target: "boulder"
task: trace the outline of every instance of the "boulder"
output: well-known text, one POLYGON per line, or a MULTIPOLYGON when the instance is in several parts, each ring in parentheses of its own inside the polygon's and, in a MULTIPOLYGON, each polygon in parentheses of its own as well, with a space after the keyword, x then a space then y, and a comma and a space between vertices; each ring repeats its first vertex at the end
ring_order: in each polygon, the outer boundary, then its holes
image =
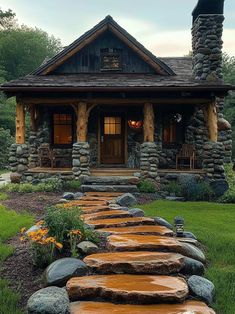
POLYGON ((205 267, 204 266, 201 262, 191 258, 187 257, 184 258, 183 268, 181 270, 182 273, 188 275, 199 275, 199 276, 203 275, 205 271, 205 267))
POLYGON ((182 233, 179 237, 185 238, 189 238, 192 239, 197 240, 196 236, 192 233, 187 231, 184 231, 183 234, 182 233))
POLYGON ((138 208, 133 208, 129 210, 129 214, 130 212, 133 216, 134 217, 144 217, 145 214, 143 210, 138 208))
POLYGON ((29 299, 27 305, 27 310, 28 314, 69 314, 70 312, 70 307, 68 295, 65 289, 56 287, 46 287, 48 288, 41 289, 34 293, 29 299))
POLYGON ((122 195, 117 197, 116 202, 121 206, 132 206, 138 203, 137 202, 137 201, 135 197, 130 193, 126 193, 122 195))
POLYGON ((192 275, 188 280, 188 284, 190 292, 192 295, 201 300, 202 300, 208 304, 212 304, 214 296, 215 290, 213 283, 205 278, 196 275, 192 275))
POLYGON ((224 131, 229 130, 231 129, 231 125, 227 120, 223 118, 219 118, 217 124, 218 122, 218 131, 224 131))
POLYGON ((216 197, 219 197, 223 195, 229 188, 228 182, 226 180, 222 180, 222 179, 220 180, 212 181, 210 184, 211 187, 216 197))
POLYGON ((181 243, 181 249, 180 253, 188 257, 190 257, 199 261, 203 263, 207 262, 204 254, 200 249, 193 245, 188 243, 181 243))
POLYGON ((74 258, 63 258, 55 261, 46 268, 44 275, 45 280, 45 284, 48 286, 56 286, 63 287, 70 278, 79 276, 83 276, 87 274, 89 270, 88 269, 88 268, 84 262, 78 259, 74 258))
POLYGON ((75 200, 79 200, 80 198, 84 196, 85 195, 81 192, 77 192, 75 193, 74 194, 74 198, 75 200))
POLYGON ((99 250, 98 246, 92 242, 88 241, 84 241, 80 242, 77 246, 78 250, 82 253, 86 255, 88 255, 93 254, 98 252, 99 250))
POLYGON ((70 192, 65 192, 62 197, 63 199, 70 200, 74 200, 74 193, 70 192))
POLYGON ((40 225, 34 225, 30 227, 26 232, 27 235, 28 233, 37 231, 42 228, 41 227, 40 225))
POLYGON ((159 217, 155 217, 154 219, 157 224, 163 226, 167 227, 169 229, 173 230, 173 228, 172 224, 171 224, 163 218, 159 217))
POLYGON ((22 175, 18 173, 11 173, 10 176, 11 183, 20 183, 21 181, 21 179, 22 175))

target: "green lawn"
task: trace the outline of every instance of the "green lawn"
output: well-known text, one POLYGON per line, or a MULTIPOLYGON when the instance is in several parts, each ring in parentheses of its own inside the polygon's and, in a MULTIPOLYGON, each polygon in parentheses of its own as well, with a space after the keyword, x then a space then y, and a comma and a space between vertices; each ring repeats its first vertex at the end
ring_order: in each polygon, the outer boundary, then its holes
MULTIPOLYGON (((33 224, 33 217, 26 213, 20 215, 13 211, 9 210, 0 204, 0 268, 2 262, 9 256, 14 252, 13 247, 4 243, 6 241, 17 234, 21 228, 25 226, 28 227, 33 224)), ((8 288, 8 284, 6 280, 0 279, 0 309, 1 307, 0 314, 19 314, 23 313, 17 308, 17 303, 19 299, 19 295, 8 288)), ((0 196, 0 201, 7 197, 1 193, 0 196)))
POLYGON ((235 204, 222 204, 203 202, 176 202, 159 200, 139 207, 145 210, 147 216, 161 216, 173 224, 174 216, 183 216, 186 222, 185 229, 194 233, 198 238, 207 248, 207 258, 209 262, 209 266, 206 273, 206 277, 214 283, 216 287, 216 300, 213 306, 217 313, 218 314, 230 314, 235 313, 235 204))

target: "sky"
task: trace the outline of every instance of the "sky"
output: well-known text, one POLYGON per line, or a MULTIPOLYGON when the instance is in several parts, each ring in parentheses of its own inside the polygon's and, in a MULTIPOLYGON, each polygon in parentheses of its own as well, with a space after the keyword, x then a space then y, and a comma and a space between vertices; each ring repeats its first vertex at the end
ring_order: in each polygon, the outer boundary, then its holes
MULTIPOLYGON (((161 57, 174 56, 185 56, 191 49, 191 32, 192 18, 191 14, 198 0, 0 0, 0 7, 5 10, 10 8, 15 12, 19 23, 43 29, 51 35, 61 39, 62 44, 65 46, 71 43, 86 31, 90 29, 107 15, 111 15, 116 21, 147 48, 157 56, 161 57)), ((224 44, 224 51, 231 56, 235 56, 235 0, 225 0, 225 17, 223 38, 224 44)))

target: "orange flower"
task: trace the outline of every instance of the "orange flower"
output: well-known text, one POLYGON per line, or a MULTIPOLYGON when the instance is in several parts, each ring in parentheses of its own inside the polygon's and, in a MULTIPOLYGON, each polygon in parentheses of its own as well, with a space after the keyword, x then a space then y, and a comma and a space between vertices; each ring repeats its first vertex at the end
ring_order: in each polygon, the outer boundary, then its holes
POLYGON ((39 226, 40 226, 44 224, 44 220, 41 220, 37 222, 36 225, 39 226))
POLYGON ((81 235, 81 231, 79 230, 71 230, 69 233, 69 234, 74 235, 81 235))
POLYGON ((55 245, 58 249, 62 249, 63 247, 63 245, 61 243, 57 242, 56 241, 55 245))
POLYGON ((20 239, 21 242, 25 241, 27 239, 23 236, 21 236, 20 239))

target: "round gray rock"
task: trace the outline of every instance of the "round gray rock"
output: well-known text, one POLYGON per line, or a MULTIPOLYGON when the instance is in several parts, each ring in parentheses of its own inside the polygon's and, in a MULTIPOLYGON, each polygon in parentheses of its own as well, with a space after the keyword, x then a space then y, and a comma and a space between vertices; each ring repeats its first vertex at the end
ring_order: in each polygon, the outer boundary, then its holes
POLYGON ((78 250, 82 253, 86 255, 88 255, 93 254, 98 252, 99 250, 98 246, 92 242, 88 241, 84 241, 80 242, 77 246, 78 250))
POLYGON ((184 265, 182 269, 181 270, 182 273, 188 275, 199 275, 199 276, 203 275, 205 271, 205 267, 204 266, 201 262, 191 258, 187 257, 185 257, 184 261, 184 265))
POLYGON ((122 195, 118 197, 117 196, 116 203, 119 204, 121 206, 132 206, 136 204, 137 204, 137 200, 136 200, 135 196, 134 196, 130 193, 126 193, 122 195))
POLYGON ((74 193, 70 192, 65 192, 62 197, 63 199, 70 200, 74 200, 74 193))
POLYGON ((133 208, 128 211, 134 216, 132 217, 144 217, 145 214, 143 210, 138 208, 133 208))
POLYGON ((74 194, 74 199, 76 200, 78 200, 83 196, 85 195, 81 192, 77 192, 75 193, 74 194))
POLYGON ((173 226, 167 221, 161 217, 155 217, 154 219, 157 224, 163 226, 164 226, 172 230, 173 230, 173 226))
POLYGON ((88 272, 88 268, 84 262, 78 259, 74 258, 63 258, 55 261, 47 267, 44 274, 45 282, 47 286, 56 286, 63 287, 70 278, 75 277, 83 276, 87 274, 88 272))
POLYGON ((205 278, 196 275, 192 275, 188 280, 188 284, 189 288, 191 294, 201 300, 202 300, 208 304, 211 304, 213 301, 215 290, 214 284, 210 281, 205 278))
POLYGON ((64 288, 52 287, 46 287, 48 288, 41 289, 33 294, 29 299, 27 305, 27 310, 28 314, 69 314, 70 312, 70 307, 68 295, 65 289, 64 288))
POLYGON ((196 236, 192 233, 187 231, 184 231, 182 235, 179 237, 186 238, 190 238, 196 240, 197 240, 196 236))
POLYGON ((204 254, 200 249, 193 245, 188 243, 181 243, 181 251, 180 253, 188 257, 190 257, 203 263, 207 262, 204 254))

